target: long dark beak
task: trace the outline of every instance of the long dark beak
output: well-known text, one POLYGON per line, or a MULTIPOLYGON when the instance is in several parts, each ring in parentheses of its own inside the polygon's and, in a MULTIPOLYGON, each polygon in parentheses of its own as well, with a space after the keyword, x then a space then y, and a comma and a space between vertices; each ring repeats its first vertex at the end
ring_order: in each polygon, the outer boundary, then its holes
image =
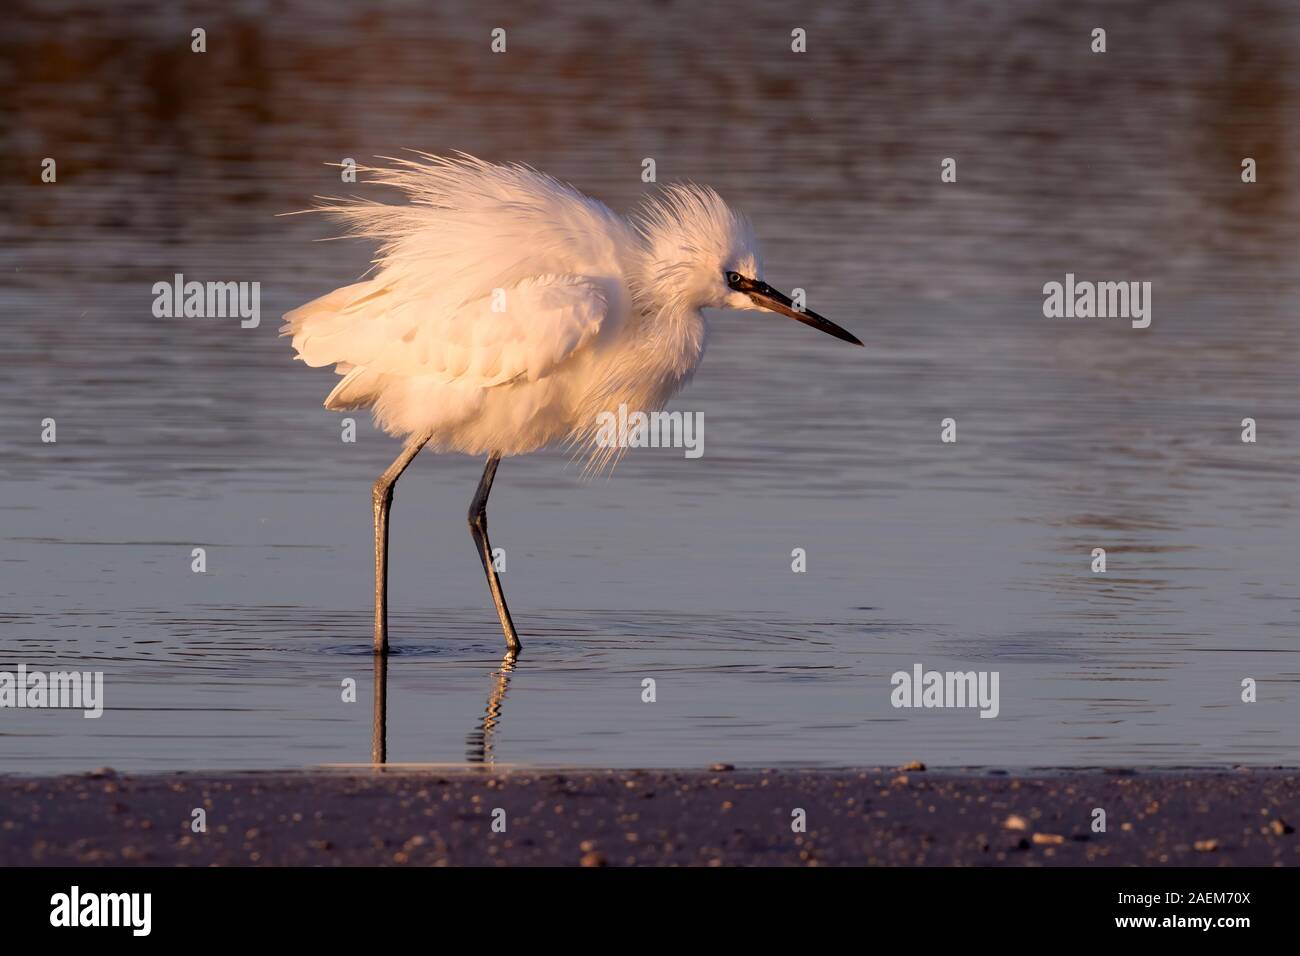
POLYGON ((760 307, 780 313, 844 341, 860 346, 864 345, 859 339, 844 329, 813 311, 796 309, 788 296, 763 282, 755 280, 747 280, 739 290, 744 292, 760 307))

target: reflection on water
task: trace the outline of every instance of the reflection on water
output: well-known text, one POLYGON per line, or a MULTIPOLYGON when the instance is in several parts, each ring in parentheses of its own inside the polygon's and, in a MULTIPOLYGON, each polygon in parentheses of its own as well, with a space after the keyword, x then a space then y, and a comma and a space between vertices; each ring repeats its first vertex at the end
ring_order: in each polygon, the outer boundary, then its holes
POLYGON ((20 0, 0 37, 0 142, 16 173, 0 184, 0 296, 8 361, 0 381, 0 668, 78 663, 105 669, 108 713, 97 722, 23 711, 0 722, 0 770, 304 765, 361 759, 369 726, 374 762, 470 760, 583 764, 831 763, 1030 764, 1299 762, 1300 592, 1294 573, 1300 530, 1300 206, 1295 165, 1300 7, 1277 0, 1219 4, 831 4, 799 12, 810 52, 789 54, 789 5, 759 0, 739 22, 727 5, 570 3, 556 9, 475 4, 239 2, 202 12, 209 52, 188 51, 196 13, 148 0, 118 8, 20 0), (581 483, 560 453, 503 462, 493 500, 495 541, 510 554, 505 583, 530 659, 492 673, 502 641, 463 520, 482 462, 421 456, 399 486, 393 511, 392 658, 374 662, 374 713, 339 701, 340 680, 365 681, 371 573, 369 488, 396 448, 361 422, 356 444, 340 443, 339 417, 319 408, 332 377, 294 363, 275 331, 279 313, 359 275, 374 250, 353 243, 317 243, 330 229, 314 217, 275 217, 321 194, 380 194, 325 165, 409 147, 531 162, 627 211, 645 196, 641 160, 655 158, 659 178, 708 181, 755 219, 773 285, 807 289, 811 306, 865 338, 852 355, 793 323, 717 315, 703 369, 676 406, 703 413, 708 425, 703 459, 649 450, 628 457, 610 482, 581 483), (997 721, 890 709, 889 674, 919 661, 927 667, 1000 669, 1003 707, 997 721), (1153 282, 1153 327, 1139 334, 1120 321, 1043 319, 1041 286, 1070 272, 1084 279, 1153 282), (193 279, 261 282, 262 322, 153 318, 151 286, 180 272, 193 279), (1093 56, 1086 38, 1104 21, 1111 51, 1093 56), (488 30, 506 25, 510 52, 489 54, 488 30), (958 159, 958 183, 938 181, 942 158, 958 159), (945 417, 958 420, 958 444, 937 441, 945 417), (1245 677, 1260 681, 1259 703, 1239 702, 1245 677), (58 183, 39 182, 42 158, 58 160, 58 183), (1259 182, 1239 181, 1245 156, 1258 161, 1259 182), (1258 443, 1239 441, 1244 417, 1258 421, 1258 443), (207 573, 190 572, 192 548, 207 549, 207 573), (791 573, 792 549, 806 549, 809 573, 791 573), (1106 575, 1089 571, 1095 547, 1107 549, 1106 575), (57 421, 57 444, 39 441, 44 419, 57 421), (645 677, 659 685, 655 705, 639 698, 645 677))
POLYGON ((376 765, 385 764, 387 760, 387 687, 388 677, 387 673, 388 655, 387 651, 376 650, 373 654, 374 667, 373 690, 373 718, 371 762, 376 765))
MULTIPOLYGON (((484 714, 477 727, 466 738, 466 761, 471 764, 495 765, 494 741, 502 716, 503 703, 508 691, 510 679, 519 655, 509 650, 502 661, 500 669, 492 674, 493 682, 484 714)), ((378 766, 388 763, 387 754, 388 728, 387 724, 388 652, 375 651, 373 655, 373 715, 371 763, 378 766)))
POLYGON ((491 765, 496 763, 494 742, 502 716, 503 703, 509 688, 510 676, 516 665, 518 653, 508 651, 502 661, 500 669, 492 674, 494 681, 484 715, 477 728, 467 736, 466 760, 470 763, 491 765))

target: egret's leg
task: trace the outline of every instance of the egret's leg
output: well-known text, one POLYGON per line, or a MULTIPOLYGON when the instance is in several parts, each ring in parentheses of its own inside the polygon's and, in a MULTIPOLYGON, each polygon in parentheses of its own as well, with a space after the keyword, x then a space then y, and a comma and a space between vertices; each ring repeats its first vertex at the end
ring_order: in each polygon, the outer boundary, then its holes
POLYGON ((386 653, 388 649, 387 632, 387 596, 388 518, 393 496, 393 486, 410 463, 427 442, 427 437, 412 438, 397 458, 375 483, 372 492, 375 539, 375 597, 374 648, 376 652, 386 653))
POLYGON ((517 654, 521 645, 511 618, 498 577, 494 567, 492 553, 487 531, 486 505, 500 459, 499 453, 489 456, 480 484, 471 504, 468 517, 471 534, 479 550, 491 593, 498 613, 510 654, 517 654))

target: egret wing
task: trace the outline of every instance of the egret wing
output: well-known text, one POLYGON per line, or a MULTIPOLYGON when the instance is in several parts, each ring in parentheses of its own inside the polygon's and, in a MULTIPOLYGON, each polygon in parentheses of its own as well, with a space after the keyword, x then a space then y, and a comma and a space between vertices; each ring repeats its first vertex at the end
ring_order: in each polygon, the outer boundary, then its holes
POLYGON ((336 388, 333 398, 346 388, 357 389, 360 380, 377 376, 418 377, 482 389, 518 380, 536 380, 551 374, 562 362, 595 338, 610 315, 611 284, 601 279, 570 275, 534 276, 466 303, 450 313, 417 299, 398 301, 380 278, 341 289, 286 315, 285 334, 291 334, 299 357, 312 366, 334 364, 349 377, 336 388))

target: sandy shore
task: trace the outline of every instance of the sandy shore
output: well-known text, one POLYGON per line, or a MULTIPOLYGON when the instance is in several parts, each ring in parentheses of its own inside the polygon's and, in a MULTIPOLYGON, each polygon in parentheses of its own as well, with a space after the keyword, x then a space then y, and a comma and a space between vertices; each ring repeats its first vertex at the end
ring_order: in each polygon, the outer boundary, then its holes
POLYGON ((769 771, 718 769, 677 771, 338 771, 212 775, 124 776, 106 770, 85 776, 0 778, 0 864, 9 865, 827 865, 1300 865, 1300 771, 1075 772, 1040 774, 875 769, 843 771, 769 771), (192 832, 191 821, 199 807, 206 812, 207 832, 192 832), (1095 807, 1106 813, 1106 833, 1092 830, 1095 807), (806 832, 795 832, 795 810, 805 813, 806 832))

